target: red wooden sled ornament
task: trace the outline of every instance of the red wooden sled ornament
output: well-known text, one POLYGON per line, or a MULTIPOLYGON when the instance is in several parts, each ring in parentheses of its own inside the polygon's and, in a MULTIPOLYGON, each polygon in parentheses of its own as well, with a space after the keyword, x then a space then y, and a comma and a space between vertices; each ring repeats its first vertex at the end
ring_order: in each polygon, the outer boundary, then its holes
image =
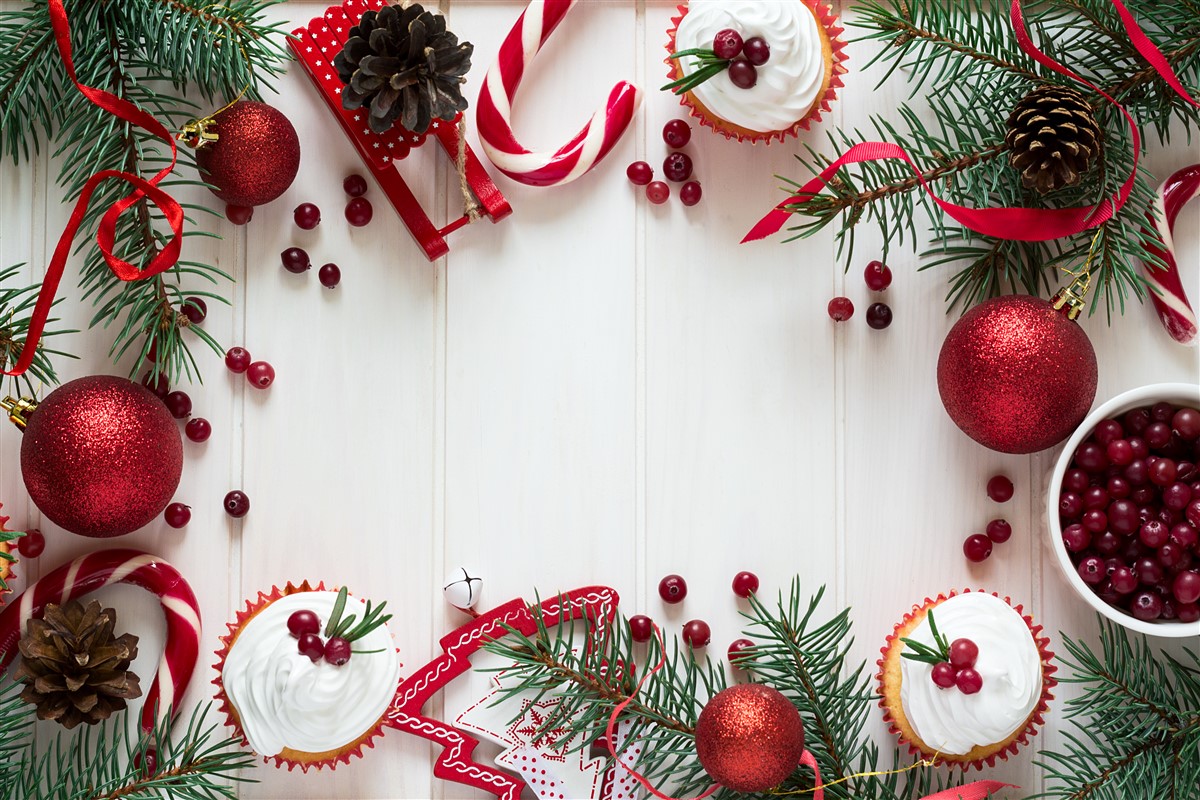
MULTIPOLYGON (((404 159, 411 150, 422 145, 428 136, 436 137, 453 163, 458 158, 459 146, 457 128, 461 114, 452 121, 434 120, 426 134, 414 134, 397 125, 383 134, 375 134, 368 128, 363 109, 351 111, 342 108, 341 93, 343 85, 332 64, 333 58, 343 48, 351 29, 367 10, 379 10, 386 0, 346 0, 342 4, 328 7, 323 16, 313 18, 306 27, 296 29, 288 43, 328 107, 360 154, 365 164, 379 183, 408 229, 431 261, 449 252, 446 236, 471 222, 466 214, 441 228, 434 225, 422 208, 396 168, 395 162, 404 159)), ((467 184, 478 200, 485 215, 495 224, 513 211, 469 146, 464 145, 467 184)))

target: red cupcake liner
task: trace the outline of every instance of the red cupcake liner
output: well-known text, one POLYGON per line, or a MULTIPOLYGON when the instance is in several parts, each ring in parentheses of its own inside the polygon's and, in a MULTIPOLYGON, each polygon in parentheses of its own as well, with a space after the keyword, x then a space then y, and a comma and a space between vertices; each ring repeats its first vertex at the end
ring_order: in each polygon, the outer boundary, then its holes
MULTIPOLYGON (((0 559, 0 578, 7 588, 0 589, 0 608, 5 604, 4 595, 12 592, 11 584, 16 579, 16 574, 13 568, 15 563, 5 559, 0 559)), ((0 542, 0 551, 11 555, 17 548, 17 541, 10 541, 0 542)), ((6 516, 0 515, 0 531, 10 531, 5 526, 10 518, 6 516)))
MULTIPOLYGON (((1045 715, 1054 696, 1051 690, 1058 684, 1053 675, 1058 669, 1052 662, 1055 654, 1049 649, 1050 639, 1042 635, 1043 627, 1033 622, 1032 618, 1024 613, 1023 606, 1019 604, 1014 605, 1010 597, 991 592, 992 596, 1002 600, 1016 611, 1029 628, 1041 657, 1043 687, 1041 696, 1026 727, 1013 737, 1005 747, 983 758, 969 761, 953 760, 942 756, 938 762, 967 771, 974 767, 981 770, 985 767, 994 767, 997 759, 1007 761, 1009 755, 1015 755, 1021 747, 1028 744, 1029 738, 1036 736, 1038 728, 1045 724, 1045 715)), ((947 594, 940 594, 934 599, 926 597, 923 604, 914 606, 894 628, 881 649, 881 657, 877 662, 879 669, 876 678, 880 691, 881 699, 879 703, 890 732, 898 737, 899 741, 907 746, 908 752, 917 758, 931 758, 934 754, 925 751, 906 738, 893 717, 884 696, 884 679, 887 657, 893 646, 899 643, 898 631, 918 616, 960 592, 952 590, 947 594)), ((973 590, 963 589, 962 594, 983 590, 973 590)))
MULTIPOLYGON (((832 66, 829 85, 824 94, 814 105, 805 116, 786 129, 755 134, 744 133, 727 129, 725 125, 733 125, 720 120, 713 120, 695 104, 690 92, 679 95, 681 103, 700 124, 729 139, 756 144, 761 141, 768 145, 774 141, 783 142, 789 136, 796 138, 800 130, 808 131, 812 123, 821 121, 823 112, 828 113, 839 89, 844 87, 841 77, 847 70, 843 63, 849 57, 844 51, 846 44, 839 38, 845 29, 837 24, 837 17, 831 5, 822 5, 820 0, 797 0, 812 9, 830 41, 832 66)), ((671 18, 672 26, 668 31, 668 41, 666 48, 669 54, 674 53, 676 34, 680 20, 688 13, 687 3, 677 6, 680 15, 671 18)), ((668 58, 663 60, 668 66, 668 77, 672 82, 682 76, 682 70, 677 61, 668 58)))

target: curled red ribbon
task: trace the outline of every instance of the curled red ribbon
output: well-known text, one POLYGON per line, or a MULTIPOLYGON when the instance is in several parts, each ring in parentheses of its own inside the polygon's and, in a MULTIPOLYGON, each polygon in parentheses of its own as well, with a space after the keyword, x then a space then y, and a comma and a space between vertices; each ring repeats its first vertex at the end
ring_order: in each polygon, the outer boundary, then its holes
POLYGON ((993 780, 982 780, 947 789, 925 797, 921 800, 985 800, 992 797, 993 793, 1003 788, 1020 788, 1017 786, 993 780))
MULTIPOLYGON (((1096 92, 1117 107, 1128 123, 1133 151, 1133 165, 1129 176, 1114 196, 1106 198, 1097 206, 1049 209, 1018 207, 970 208, 945 201, 936 195, 907 153, 897 145, 880 142, 867 142, 856 145, 765 216, 747 233, 742 242, 754 241, 778 232, 791 216, 787 206, 810 199, 821 191, 837 171, 847 164, 893 158, 905 161, 930 197, 946 214, 967 228, 994 238, 1023 241, 1045 241, 1073 235, 1098 226, 1113 217, 1125 204, 1133 188, 1141 147, 1140 136, 1135 122, 1127 110, 1110 95, 1043 53, 1033 44, 1024 19, 1020 0, 1012 0, 1011 19, 1017 41, 1023 51, 1040 64, 1096 92)), ((1187 92, 1164 56, 1137 24, 1132 15, 1120 0, 1111 0, 1133 45, 1170 87, 1192 105, 1200 106, 1187 92)))
POLYGON ((184 214, 181 205, 157 185, 175 169, 176 147, 173 135, 152 116, 131 103, 110 93, 79 83, 73 60, 68 19, 62 0, 48 0, 48 8, 56 44, 68 75, 78 90, 94 104, 111 114, 149 132, 169 145, 171 156, 169 164, 149 180, 133 174, 117 170, 103 170, 91 175, 81 191, 67 225, 59 240, 47 269, 21 352, 13 367, 2 374, 14 376, 23 374, 31 364, 51 310, 75 236, 84 219, 91 196, 99 184, 111 178, 131 183, 135 191, 113 204, 102 217, 97 234, 97 241, 106 262, 115 276, 124 282, 148 278, 167 270, 178 261, 181 246, 184 214), (143 270, 114 255, 116 224, 119 216, 143 198, 149 198, 162 213, 172 232, 171 238, 143 270))

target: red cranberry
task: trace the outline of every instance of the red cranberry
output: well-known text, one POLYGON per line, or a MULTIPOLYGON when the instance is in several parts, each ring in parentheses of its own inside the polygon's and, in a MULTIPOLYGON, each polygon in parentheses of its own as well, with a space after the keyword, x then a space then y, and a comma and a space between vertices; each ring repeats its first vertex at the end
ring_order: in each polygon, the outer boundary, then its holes
POLYGON ((658 588, 658 592, 663 601, 670 604, 682 602, 687 597, 687 584, 683 577, 677 574, 669 574, 660 581, 658 588))
POLYGON ((890 285, 892 281, 892 274, 890 269, 882 262, 878 260, 872 260, 867 265, 864 271, 864 280, 869 290, 877 292, 881 292, 887 289, 890 285))
POLYGON ((311 268, 311 262, 307 253, 302 249, 298 247, 290 247, 281 252, 281 262, 284 268, 288 271, 295 274, 301 274, 311 268))
POLYGON ((1125 432, 1119 421, 1112 419, 1107 419, 1100 422, 1092 432, 1092 437, 1101 445, 1106 446, 1113 441, 1122 438, 1125 432))
POLYGON ((1068 526, 1063 530, 1062 537, 1066 549, 1071 552, 1080 552, 1088 548, 1091 542, 1091 534, 1081 525, 1077 523, 1068 526))
POLYGON ((955 682, 959 691, 966 695, 970 695, 979 692, 982 688, 983 682, 982 677, 974 668, 966 668, 961 670, 957 673, 955 682))
POLYGON ((290 615, 287 621, 287 626, 291 636, 298 639, 305 634, 317 634, 320 630, 320 622, 318 617, 312 610, 297 610, 290 615))
POLYGON ((1108 506, 1109 498, 1106 490, 1100 486, 1089 486, 1087 490, 1083 493, 1084 508, 1088 510, 1095 509, 1099 509, 1103 510, 1108 506))
POLYGON ((200 297, 192 296, 186 298, 180 308, 181 313, 186 317, 191 324, 195 325, 199 325, 206 319, 207 313, 207 307, 205 301, 200 297))
POLYGON ((1084 557, 1079 563, 1077 567, 1077 571, 1081 578, 1087 583, 1093 585, 1098 585, 1107 577, 1104 563, 1102 559, 1097 556, 1093 555, 1084 557))
POLYGON ((1126 430, 1135 435, 1140 435, 1145 429, 1151 423, 1152 419, 1148 408, 1138 408, 1128 412, 1123 416, 1122 421, 1126 430))
POLYGON ((1137 459, 1127 465, 1123 473, 1127 481, 1133 486, 1137 487, 1146 484, 1148 480, 1148 470, 1146 462, 1140 459, 1137 459))
POLYGON ((692 159, 686 153, 678 152, 672 152, 664 159, 663 166, 664 177, 673 182, 682 182, 691 177, 693 169, 692 159))
POLYGON ((1164 573, 1162 567, 1159 562, 1149 557, 1145 557, 1137 560, 1133 567, 1134 571, 1142 585, 1149 587, 1159 583, 1164 579, 1164 573))
POLYGON ((190 441, 200 443, 207 441, 211 437, 212 427, 208 420, 198 417, 189 420, 185 427, 185 434, 190 441))
POLYGON ((991 540, 987 536, 980 534, 974 534, 966 538, 963 547, 964 554, 969 561, 977 563, 986 560, 991 554, 993 545, 991 540))
POLYGON ((1176 619, 1177 611, 1174 600, 1171 598, 1165 596, 1162 598, 1163 606, 1160 619, 1164 620, 1172 620, 1176 619))
POLYGON ((853 314, 854 308, 852 301, 848 298, 838 296, 829 301, 827 308, 827 312, 830 318, 836 322, 844 321, 851 318, 853 314))
POLYGON ((630 164, 627 169, 627 176, 631 183, 641 186, 649 184, 653 179, 653 170, 647 162, 643 161, 637 161, 630 164))
POLYGON ((1156 548, 1160 547, 1168 541, 1169 529, 1167 525, 1160 520, 1154 519, 1142 524, 1139 530, 1139 540, 1148 547, 1152 548, 1156 548))
POLYGON ((1006 502, 1012 498, 1014 492, 1014 488, 1010 479, 1003 475, 996 475, 989 479, 986 489, 988 497, 995 502, 1000 503, 1006 502))
POLYGON ((1129 498, 1132 488, 1129 483, 1125 478, 1118 476, 1111 476, 1106 483, 1106 489, 1111 497, 1119 499, 1129 498))
POLYGON ((1134 459, 1134 453, 1133 448, 1128 440, 1120 439, 1116 439, 1108 444, 1106 448, 1106 455, 1111 463, 1117 465, 1126 465, 1134 459))
POLYGON ((225 215, 228 220, 235 225, 244 225, 250 222, 253 216, 254 211, 253 207, 239 206, 232 204, 227 204, 225 208, 225 215))
POLYGON ((373 216, 373 208, 369 200, 364 197, 355 197, 347 203, 344 214, 347 221, 351 226, 358 227, 362 227, 370 223, 373 216))
POLYGON ((1139 620, 1148 621, 1158 619, 1162 611, 1162 602, 1159 596, 1151 592, 1142 592, 1134 596, 1130 608, 1132 615, 1139 620))
POLYGON ((743 48, 743 53, 749 62, 757 67, 765 64, 769 61, 770 55, 770 48, 767 42, 761 37, 753 37, 745 41, 743 48))
POLYGON ((359 174, 350 174, 343 180, 343 187, 344 191, 348 196, 355 197, 359 197, 365 195, 368 190, 368 184, 365 178, 359 174))
POLYGON ((160 372, 155 376, 152 369, 146 373, 142 379, 142 385, 145 387, 161 400, 165 400, 170 391, 169 382, 165 373, 160 372))
POLYGON ((244 373, 252 362, 251 354, 245 349, 241 347, 233 347, 228 350, 225 356, 225 364, 230 371, 239 374, 244 373))
POLYGON ((250 364, 246 372, 247 377, 251 385, 259 389, 265 389, 272 385, 275 378, 275 372, 272 366, 266 361, 257 361, 250 364))
POLYGON ((1184 510, 1190 502, 1191 498, 1191 488, 1186 484, 1181 482, 1177 482, 1163 489, 1162 494, 1162 501, 1164 506, 1177 511, 1184 510))
POLYGON ((752 641, 743 637, 732 642, 729 646, 727 652, 727 657, 729 661, 735 668, 739 668, 739 661, 744 662, 752 657, 752 652, 747 652, 755 645, 752 641))
POLYGON ((669 147, 677 149, 686 146, 690 140, 691 134, 691 127, 684 119, 672 119, 665 124, 663 128, 662 134, 664 141, 669 147))
POLYGON ((182 503, 175 502, 168 505, 164 511, 164 519, 167 525, 175 529, 180 529, 187 525, 191 516, 190 507, 182 503))
POLYGON ((760 583, 758 578, 754 573, 747 571, 742 571, 735 575, 732 582, 732 590, 738 597, 747 598, 758 591, 760 583))
POLYGON ((1194 603, 1188 604, 1176 604, 1176 611, 1178 622, 1191 623, 1200 620, 1200 604, 1194 603))
POLYGON ((1143 438, 1148 446, 1154 448, 1159 448, 1167 445, 1170 440, 1172 431, 1170 426, 1164 422, 1154 422, 1148 426, 1143 433, 1143 438))
POLYGON ((333 637, 325 644, 323 656, 325 661, 335 666, 341 666, 347 663, 351 657, 351 643, 342 637, 333 637))
POLYGON ((1111 531, 1105 531, 1096 535, 1093 539, 1093 546, 1102 556, 1110 556, 1116 553, 1122 548, 1123 542, 1116 534, 1111 531))
POLYGON ((1177 480, 1186 483, 1193 481, 1198 474, 1200 474, 1195 463, 1188 461, 1181 460, 1177 462, 1177 480))
POLYGON ((1171 527, 1168 537, 1169 541, 1174 543, 1185 549, 1192 549, 1196 548, 1200 535, 1195 527, 1188 523, 1181 522, 1171 527))
POLYGON ((1062 487, 1071 492, 1082 495, 1090 485, 1090 479, 1088 473, 1081 469, 1074 468, 1067 470, 1064 476, 1062 487))
POLYGON ((192 408, 192 403, 189 396, 185 392, 177 390, 169 393, 164 400, 168 410, 174 418, 181 419, 189 416, 192 408))
POLYGON ((965 638, 957 638, 950 643, 949 650, 949 663, 958 670, 975 666, 979 652, 977 645, 972 640, 965 638))
POLYGON ((755 86, 757 82, 757 70, 755 66, 748 61, 743 60, 731 61, 728 68, 728 72, 730 80, 736 87, 743 89, 749 89, 755 86))
POLYGON ((1123 535, 1129 535, 1138 530, 1140 522, 1138 506, 1130 500, 1126 499, 1112 501, 1106 512, 1111 531, 1123 535))
POLYGON ((1059 502, 1059 513, 1061 518, 1069 520, 1078 519, 1084 509, 1084 502, 1081 496, 1072 492, 1067 492, 1060 495, 1059 502))
POLYGON ((1115 568, 1110 576, 1112 589, 1117 593, 1123 595, 1133 592, 1137 587, 1138 583, 1137 576, 1127 567, 1122 566, 1115 568))
POLYGON ((226 512, 229 516, 236 518, 242 518, 247 514, 250 508, 250 501, 247 495, 243 492, 238 490, 228 492, 223 501, 223 505, 226 512))
POLYGON ((314 204, 305 202, 295 208, 294 213, 294 220, 296 225, 304 230, 311 230, 316 228, 320 222, 321 216, 319 208, 314 204))
POLYGON ((1170 485, 1175 482, 1177 471, 1175 462, 1169 459, 1161 458, 1154 462, 1149 471, 1149 475, 1151 482, 1160 487, 1165 487, 1170 485))
POLYGON ((156 752, 153 748, 149 748, 145 752, 143 760, 142 753, 135 753, 133 760, 133 764, 134 768, 140 770, 140 774, 144 777, 150 777, 157 774, 157 757, 156 752))
POLYGON ((872 303, 867 309, 866 314, 866 320, 869 327, 879 330, 889 327, 893 319, 893 313, 891 309, 887 304, 880 302, 872 303))
POLYGON ((711 640, 711 631, 709 625, 705 622, 701 620, 690 620, 683 627, 682 636, 683 640, 693 649, 698 649, 707 646, 711 640))
POLYGON ((744 45, 742 36, 735 30, 727 28, 719 31, 715 34, 713 42, 713 51, 717 58, 726 59, 733 59, 741 53, 744 45))
POLYGON ((1093 533, 1098 533, 1107 530, 1108 526, 1108 521, 1107 516, 1104 512, 1097 509, 1085 511, 1081 518, 1081 524, 1088 530, 1093 533))
POLYGON ((29 559, 37 558, 45 550, 45 536, 37 529, 31 529, 24 532, 24 535, 18 538, 16 544, 18 552, 22 557, 29 559))
POLYGON ((1169 402, 1163 401, 1159 401, 1149 408, 1151 419, 1155 421, 1166 422, 1170 421, 1174 413, 1174 408, 1169 402))
POLYGON ((298 652, 310 658, 312 662, 316 663, 324 656, 325 650, 324 644, 318 635, 311 633, 305 633, 299 637, 297 646, 298 652))
POLYGON ((931 678, 934 683, 941 688, 946 689, 954 687, 956 683, 957 670, 948 662, 940 662, 932 666, 931 674, 931 678))
POLYGON ((1075 454, 1074 459, 1075 464, 1092 474, 1103 472, 1109 464, 1105 448, 1098 443, 1089 441, 1080 445, 1075 454))
POLYGON ((1177 602, 1185 604, 1200 602, 1200 571, 1180 571, 1175 577, 1172 583, 1172 592, 1177 602))
POLYGON ((648 642, 653 637, 653 622, 647 615, 636 615, 628 619, 631 637, 635 642, 642 643, 648 642))
POLYGON ((340 269, 336 264, 328 263, 321 267, 318 274, 320 283, 325 287, 330 289, 335 288, 339 285, 341 276, 340 269))
POLYGON ((1145 459, 1149 456, 1150 448, 1143 438, 1133 437, 1127 440, 1133 455, 1134 459, 1145 459))
POLYGON ((697 205, 703 197, 703 191, 699 182, 694 180, 685 182, 679 192, 680 201, 686 206, 691 207, 697 205))
POLYGON ((988 523, 986 530, 986 534, 989 539, 995 543, 1003 543, 1009 540, 1012 534, 1012 529, 1010 524, 1005 519, 994 519, 988 523))
POLYGON ((1169 541, 1158 549, 1156 556, 1160 565, 1170 570, 1184 570, 1192 565, 1192 554, 1185 549, 1169 541))
POLYGON ((660 205, 664 203, 669 199, 670 193, 670 189, 668 184, 662 181, 653 181, 646 186, 646 197, 653 204, 660 205))
POLYGON ((1200 410, 1184 407, 1175 412, 1171 421, 1172 426, 1184 440, 1191 441, 1200 438, 1200 410))

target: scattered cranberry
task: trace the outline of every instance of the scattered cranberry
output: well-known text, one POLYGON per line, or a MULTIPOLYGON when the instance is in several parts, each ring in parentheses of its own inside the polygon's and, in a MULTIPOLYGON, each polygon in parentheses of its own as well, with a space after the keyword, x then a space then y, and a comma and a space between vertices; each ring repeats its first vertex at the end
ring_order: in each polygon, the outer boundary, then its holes
POLYGON ((25 530, 25 534, 17 539, 17 549, 19 554, 23 557, 29 559, 37 558, 45 550, 45 536, 37 529, 25 530))
POLYGON ((145 387, 155 395, 165 402, 165 399, 170 391, 169 382, 165 373, 159 372, 156 377, 152 369, 143 376, 141 383, 145 387))
POLYGON ((641 186, 649 184, 653 179, 653 170, 647 162, 643 161, 637 161, 630 164, 627 169, 627 176, 631 183, 641 186))
POLYGON ((849 319, 853 316, 854 307, 852 302, 849 298, 838 296, 829 301, 827 308, 827 312, 830 318, 836 322, 841 322, 849 319))
POLYGON ((298 652, 310 658, 312 662, 316 663, 325 655, 325 646, 321 639, 317 634, 311 633, 305 633, 299 637, 297 646, 298 652))
POLYGON ((192 296, 186 298, 181 306, 181 312, 189 321, 192 325, 199 325, 204 321, 207 315, 207 307, 205 301, 200 297, 192 296))
POLYGON ((948 689, 956 686, 956 679, 957 671, 949 662, 940 662, 932 666, 931 674, 931 678, 934 684, 944 689, 948 689))
POLYGON ((185 434, 190 441, 197 443, 202 443, 208 440, 211 436, 212 428, 208 420, 199 417, 195 417, 187 422, 185 426, 185 434))
POLYGON ((157 774, 157 757, 155 749, 146 749, 143 760, 142 753, 135 754, 133 760, 134 769, 138 769, 143 777, 150 777, 157 774))
POLYGON ((663 601, 670 604, 678 603, 684 600, 687 594, 687 586, 686 582, 682 576, 675 574, 669 574, 660 581, 658 588, 658 592, 663 601))
POLYGON ((955 683, 959 691, 966 695, 974 694, 980 691, 983 685, 983 680, 981 675, 974 669, 969 667, 964 669, 959 670, 956 676, 955 683))
POLYGON ((235 225, 244 225, 250 222, 253 216, 254 211, 253 207, 241 206, 231 204, 227 204, 225 208, 225 214, 227 219, 235 225))
POLYGON ((679 119, 674 119, 669 121, 664 125, 662 133, 664 141, 669 147, 677 149, 686 146, 690 140, 691 134, 691 127, 685 120, 679 119))
POLYGON ((631 636, 634 642, 644 643, 649 641, 653 635, 653 624, 651 619, 645 615, 635 615, 628 620, 631 636))
POLYGON ((729 646, 727 652, 727 656, 729 661, 735 668, 739 668, 739 663, 749 659, 752 654, 748 651, 755 645, 752 641, 743 637, 732 642, 729 646))
POLYGON ((1185 604, 1196 603, 1200 598, 1200 572, 1194 571, 1181 571, 1175 577, 1172 583, 1172 592, 1177 602, 1185 604))
POLYGON ((225 356, 225 364, 230 371, 239 374, 246 372, 252 361, 251 354, 245 349, 241 347, 233 347, 228 350, 225 356))
POLYGON ((717 58, 726 59, 733 59, 741 53, 744 45, 742 36, 735 30, 726 28, 719 31, 715 34, 713 42, 713 51, 717 58))
POLYGON ((764 65, 769 61, 770 55, 770 48, 767 42, 761 37, 753 37, 745 41, 742 51, 747 60, 756 67, 764 65))
POLYGON ((287 626, 291 636, 298 639, 305 634, 318 634, 320 630, 320 622, 316 613, 310 610, 297 610, 290 615, 287 621, 287 626))
POLYGON ((327 288, 335 288, 339 285, 341 276, 340 269, 336 264, 331 263, 327 263, 320 268, 318 275, 320 283, 327 288))
POLYGON ((976 563, 984 561, 991 555, 992 549, 992 541, 986 536, 982 534, 974 534, 966 538, 963 547, 964 554, 968 560, 976 563))
POLYGON ((949 650, 949 663, 957 670, 975 666, 979 652, 978 647, 972 640, 965 638, 957 638, 950 643, 949 650))
POLYGON ((1011 538, 1012 532, 1011 526, 1005 519, 994 519, 987 524, 986 531, 987 536, 993 543, 1002 543, 1006 542, 1011 538))
POLYGON ((1160 597, 1156 593, 1145 591, 1134 596, 1129 610, 1135 618, 1145 621, 1152 621, 1160 617, 1163 605, 1160 597))
POLYGON ((871 291, 881 292, 887 289, 890 285, 892 281, 892 274, 889 268, 882 262, 877 260, 870 261, 864 271, 864 279, 866 284, 871 291))
POLYGON ((736 87, 743 89, 749 89, 755 86, 757 82, 757 68, 748 61, 743 60, 731 61, 728 70, 728 74, 731 81, 736 87))
POLYGON ((1012 498, 1014 492, 1014 488, 1010 479, 1003 475, 994 475, 987 483, 986 490, 988 497, 995 502, 1000 503, 1006 502, 1012 498))
POLYGON ((168 410, 175 419, 182 419, 190 415, 192 408, 192 402, 188 394, 180 390, 176 390, 169 393, 164 400, 168 410))
POLYGON ((669 154, 663 161, 663 172, 665 177, 672 182, 682 182, 691 177, 693 170, 692 160, 686 153, 676 152, 669 154))
POLYGON ((275 378, 275 372, 272 366, 266 361, 257 361, 250 364, 246 372, 247 377, 251 385, 259 389, 265 389, 272 385, 275 378))
POLYGON ((190 507, 182 503, 175 502, 168 505, 164 512, 164 519, 167 525, 175 529, 180 529, 187 525, 191 517, 190 507))
POLYGON ((325 661, 335 666, 341 666, 347 663, 351 657, 351 643, 342 637, 333 637, 325 643, 323 656, 325 661))
POLYGON ((302 249, 298 247, 290 247, 281 252, 281 262, 283 267, 288 271, 295 274, 301 274, 311 268, 311 262, 307 253, 302 249))
POLYGON ((668 199, 670 195, 670 189, 667 183, 660 181, 653 181, 646 186, 646 196, 651 203, 658 205, 665 203, 668 199))
POLYGON ((683 640, 693 649, 697 649, 702 648, 708 645, 711 639, 711 631, 709 625, 705 622, 701 620, 690 620, 683 627, 682 636, 683 640))
POLYGON ((680 189, 679 197, 681 202, 686 206, 691 207, 697 205, 702 198, 702 188, 700 183, 696 181, 686 181, 680 189))
POLYGON ((365 178, 359 174, 349 174, 343 181, 343 187, 344 191, 348 196, 355 197, 360 197, 366 194, 368 190, 368 184, 365 178))
POLYGON ((238 490, 228 492, 223 501, 223 505, 226 512, 229 516, 236 518, 242 518, 247 514, 250 508, 250 501, 247 495, 243 492, 238 490))
POLYGON ((893 314, 891 308, 886 304, 881 302, 877 302, 872 304, 867 308, 866 315, 867 324, 872 328, 878 330, 888 328, 892 322, 893 314))
POLYGON ((306 202, 301 204, 294 209, 294 220, 296 225, 304 230, 310 230, 314 229, 319 225, 321 218, 320 210, 315 204, 306 202))
POLYGON ((742 598, 747 598, 758 591, 760 584, 758 577, 754 573, 747 571, 742 571, 735 575, 732 582, 732 589, 735 595, 742 598))
POLYGON ((347 203, 345 210, 345 218, 350 225, 356 227, 363 227, 370 223, 373 216, 373 208, 369 200, 364 197, 355 197, 347 203))

